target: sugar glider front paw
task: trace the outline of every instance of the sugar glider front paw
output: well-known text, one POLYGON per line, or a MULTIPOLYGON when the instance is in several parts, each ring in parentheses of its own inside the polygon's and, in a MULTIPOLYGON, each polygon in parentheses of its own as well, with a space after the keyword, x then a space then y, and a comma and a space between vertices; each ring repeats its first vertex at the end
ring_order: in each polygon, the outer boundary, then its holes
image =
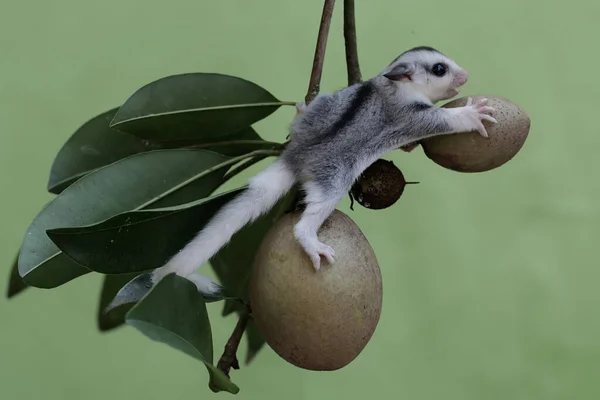
POLYGON ((470 125, 470 129, 478 131, 483 137, 488 137, 488 134, 482 122, 484 119, 493 123, 497 123, 497 120, 489 115, 489 113, 494 112, 495 108, 486 105, 488 101, 488 98, 479 99, 474 103, 472 98, 469 97, 466 104, 463 108, 464 115, 468 120, 468 125, 470 125))

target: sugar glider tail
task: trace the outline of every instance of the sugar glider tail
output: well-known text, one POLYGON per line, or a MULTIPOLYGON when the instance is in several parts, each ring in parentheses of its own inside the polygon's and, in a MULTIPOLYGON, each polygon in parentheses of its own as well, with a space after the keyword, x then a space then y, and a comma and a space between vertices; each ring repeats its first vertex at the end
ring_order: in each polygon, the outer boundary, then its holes
POLYGON ((220 286, 209 278, 195 272, 195 270, 205 263, 225 245, 237 231, 267 212, 291 189, 296 180, 294 175, 283 159, 279 158, 272 164, 249 180, 247 189, 224 206, 190 242, 164 265, 153 272, 152 281, 156 283, 165 276, 173 272, 189 279, 196 284, 200 292, 210 295, 220 290, 220 286))

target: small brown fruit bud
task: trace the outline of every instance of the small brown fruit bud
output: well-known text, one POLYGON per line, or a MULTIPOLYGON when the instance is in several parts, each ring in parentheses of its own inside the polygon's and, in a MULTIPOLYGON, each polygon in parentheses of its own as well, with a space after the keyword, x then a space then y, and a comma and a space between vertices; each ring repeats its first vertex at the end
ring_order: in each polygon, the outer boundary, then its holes
POLYGON ((379 159, 366 169, 360 177, 351 188, 351 196, 361 205, 366 208, 373 209, 384 209, 394 204, 401 196, 407 183, 415 183, 406 181, 401 171, 391 161, 379 159))

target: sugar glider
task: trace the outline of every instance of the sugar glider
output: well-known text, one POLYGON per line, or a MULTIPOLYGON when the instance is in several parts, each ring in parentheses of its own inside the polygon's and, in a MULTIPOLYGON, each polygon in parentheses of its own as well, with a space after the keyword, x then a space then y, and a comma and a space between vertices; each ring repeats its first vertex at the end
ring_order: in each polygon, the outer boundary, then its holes
POLYGON ((297 183, 304 192, 305 207, 294 229, 294 235, 318 272, 322 257, 330 264, 334 264, 335 250, 319 240, 317 234, 321 226, 365 169, 384 154, 431 136, 473 131, 478 131, 482 136, 488 137, 482 121, 497 122, 490 114, 495 110, 487 105, 487 98, 474 102, 470 98, 464 107, 443 108, 434 106, 437 101, 450 99, 459 93, 457 89, 467 82, 468 73, 451 59, 432 47, 418 46, 402 53, 375 77, 332 93, 319 94, 309 105, 297 104, 298 112, 290 126, 290 141, 276 161, 249 180, 247 189, 220 209, 202 230, 164 265, 153 271, 151 280, 154 284, 168 274, 173 272, 194 282, 201 293, 214 296, 222 291, 221 285, 195 271, 227 244, 236 232, 268 211, 297 183))

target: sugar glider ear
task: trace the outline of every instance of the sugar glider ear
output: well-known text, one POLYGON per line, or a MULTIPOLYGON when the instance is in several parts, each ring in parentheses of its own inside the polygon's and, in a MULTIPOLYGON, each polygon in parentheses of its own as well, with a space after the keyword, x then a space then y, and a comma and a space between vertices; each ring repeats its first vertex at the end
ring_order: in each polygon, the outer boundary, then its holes
POLYGON ((411 80, 414 71, 412 67, 408 64, 404 63, 401 63, 396 65, 389 71, 383 74, 385 78, 395 81, 399 81, 407 79, 407 80, 411 80))

